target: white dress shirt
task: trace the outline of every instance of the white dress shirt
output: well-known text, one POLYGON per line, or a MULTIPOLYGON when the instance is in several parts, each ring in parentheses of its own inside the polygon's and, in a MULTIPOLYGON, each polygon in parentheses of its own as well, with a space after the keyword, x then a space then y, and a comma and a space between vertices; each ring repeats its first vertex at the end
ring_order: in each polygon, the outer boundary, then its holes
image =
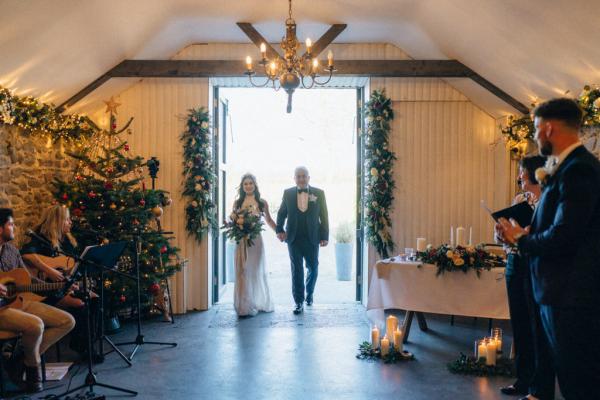
POLYGON ((297 196, 297 203, 298 209, 302 212, 306 212, 308 208, 309 193, 307 192, 299 193, 298 191, 297 196))

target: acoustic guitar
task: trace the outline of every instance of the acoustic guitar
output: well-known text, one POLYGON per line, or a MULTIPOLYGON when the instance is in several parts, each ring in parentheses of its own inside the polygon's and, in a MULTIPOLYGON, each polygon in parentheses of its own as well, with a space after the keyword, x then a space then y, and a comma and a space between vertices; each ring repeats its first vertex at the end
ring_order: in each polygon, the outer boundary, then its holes
POLYGON ((15 307, 19 307, 22 299, 33 301, 41 301, 46 298, 35 293, 47 294, 52 293, 57 297, 63 297, 67 292, 74 282, 74 278, 61 282, 45 283, 47 282, 33 283, 30 274, 23 268, 17 268, 10 271, 0 273, 0 284, 7 286, 7 294, 4 296, 0 296, 0 310, 10 306, 15 307))

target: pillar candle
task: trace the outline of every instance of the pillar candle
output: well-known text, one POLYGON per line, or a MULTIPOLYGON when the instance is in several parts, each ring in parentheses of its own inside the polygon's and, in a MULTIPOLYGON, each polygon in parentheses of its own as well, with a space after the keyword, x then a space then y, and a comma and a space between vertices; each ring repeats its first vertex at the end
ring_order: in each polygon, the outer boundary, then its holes
POLYGON ((466 239, 465 234, 466 236, 466 232, 465 228, 461 227, 458 227, 456 230, 456 246, 465 246, 466 244, 466 239))
POLYGON ((480 340, 478 343, 477 350, 477 359, 482 359, 480 358, 486 359, 487 350, 486 345, 484 340, 480 340))
POLYGON ((426 239, 424 238, 417 238, 417 246, 416 244, 417 251, 422 252, 426 250, 426 239))
POLYGON ((450 246, 454 246, 454 228, 455 227, 451 226, 450 231, 450 246))
POLYGON ((386 334, 391 342, 394 343, 394 334, 393 336, 394 331, 398 328, 398 318, 392 315, 391 315, 387 318, 386 323, 386 334))
POLYGON ((380 341, 379 336, 380 338, 379 330, 377 326, 374 326, 371 332, 371 344, 373 349, 378 349, 379 347, 380 341))
POLYGON ((388 354, 389 353, 390 343, 387 337, 387 335, 384 335, 383 339, 381 341, 381 355, 384 356, 388 354))
POLYGON ((492 366, 496 365, 496 341, 492 339, 487 342, 486 347, 486 365, 490 365, 492 366))
POLYGON ((472 227, 470 227, 469 230, 469 243, 468 241, 469 246, 472 246, 473 245, 472 236, 472 227))
POLYGON ((403 342, 402 331, 397 328, 394 332, 394 349, 398 352, 402 352, 403 348, 403 342))

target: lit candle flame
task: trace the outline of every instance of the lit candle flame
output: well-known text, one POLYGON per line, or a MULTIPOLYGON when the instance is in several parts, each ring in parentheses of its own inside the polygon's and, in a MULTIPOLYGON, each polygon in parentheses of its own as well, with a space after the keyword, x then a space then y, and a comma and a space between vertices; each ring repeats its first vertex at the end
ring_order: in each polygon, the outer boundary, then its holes
POLYGON ((246 62, 247 68, 249 71, 252 70, 252 58, 249 56, 246 57, 246 62))

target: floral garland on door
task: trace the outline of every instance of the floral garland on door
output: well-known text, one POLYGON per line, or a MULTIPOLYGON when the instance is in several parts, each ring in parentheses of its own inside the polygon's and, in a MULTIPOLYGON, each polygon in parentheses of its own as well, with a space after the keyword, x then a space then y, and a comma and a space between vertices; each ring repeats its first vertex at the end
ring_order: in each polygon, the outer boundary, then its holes
POLYGON ((184 179, 183 196, 187 197, 185 208, 186 214, 186 229, 199 243, 209 229, 217 226, 214 211, 215 205, 212 199, 211 192, 215 182, 215 177, 210 143, 209 116, 205 108, 201 108, 189 110, 187 118, 186 130, 182 133, 180 138, 184 148, 183 173, 184 179))
POLYGON ((388 258, 395 247, 391 234, 391 219, 390 214, 394 197, 395 183, 393 177, 393 166, 396 156, 389 148, 389 136, 391 129, 390 122, 394 117, 391 99, 385 95, 385 90, 379 91, 372 91, 371 97, 366 106, 367 127, 365 139, 366 161, 366 194, 365 198, 366 214, 367 237, 370 243, 374 246, 381 257, 388 258))
POLYGON ((101 130, 89 117, 76 114, 70 114, 63 115, 52 105, 44 103, 33 97, 22 97, 14 95, 6 88, 0 86, 0 125, 8 125, 17 126, 23 128, 25 134, 43 136, 48 138, 53 142, 63 139, 70 141, 77 141, 90 138, 94 134, 101 130))

